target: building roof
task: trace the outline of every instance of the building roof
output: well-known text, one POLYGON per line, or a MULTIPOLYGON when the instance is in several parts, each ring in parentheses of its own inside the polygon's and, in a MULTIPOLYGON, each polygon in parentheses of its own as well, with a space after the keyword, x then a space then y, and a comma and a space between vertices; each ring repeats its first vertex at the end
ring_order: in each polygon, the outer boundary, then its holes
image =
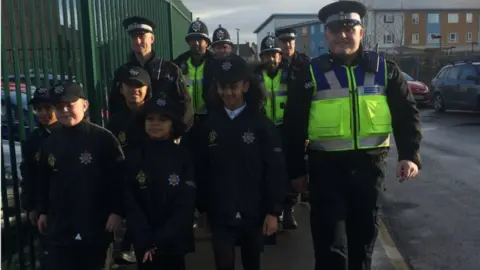
POLYGON ((283 26, 279 27, 276 28, 275 31, 288 28, 295 28, 303 26, 308 26, 314 24, 321 24, 321 22, 317 19, 318 20, 313 20, 299 23, 288 25, 283 26))
POLYGON ((274 13, 269 16, 262 24, 255 29, 253 33, 256 34, 262 30, 268 23, 274 19, 282 19, 301 18, 317 18, 317 13, 312 13, 314 14, 308 13, 274 13))
POLYGON ((473 10, 480 10, 479 0, 440 0, 430 1, 408 0, 401 0, 397 1, 387 0, 356 0, 366 5, 368 9, 373 10, 473 10))
MULTIPOLYGON (((245 58, 251 57, 256 55, 255 51, 254 50, 251 46, 256 44, 245 43, 247 44, 239 44, 239 56, 245 58)), ((237 49, 237 45, 233 45, 232 48, 232 52, 235 53, 236 53, 237 49)))

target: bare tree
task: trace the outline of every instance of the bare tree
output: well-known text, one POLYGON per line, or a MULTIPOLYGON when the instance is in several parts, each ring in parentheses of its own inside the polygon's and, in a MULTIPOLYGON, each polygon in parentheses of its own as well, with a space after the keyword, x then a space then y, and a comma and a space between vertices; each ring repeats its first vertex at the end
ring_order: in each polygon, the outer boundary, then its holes
POLYGON ((376 29, 375 38, 377 42, 381 44, 381 47, 387 47, 396 48, 400 47, 404 45, 404 17, 403 13, 396 13, 392 14, 380 14, 376 16, 376 29))

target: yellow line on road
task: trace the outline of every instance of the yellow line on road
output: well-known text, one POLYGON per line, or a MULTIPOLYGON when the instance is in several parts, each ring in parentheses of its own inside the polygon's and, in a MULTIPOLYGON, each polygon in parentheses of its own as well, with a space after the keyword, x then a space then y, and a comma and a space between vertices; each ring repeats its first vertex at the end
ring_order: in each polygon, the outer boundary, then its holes
POLYGON ((382 220, 379 220, 379 238, 381 241, 381 243, 395 270, 409 270, 409 268, 406 262, 400 253, 394 242, 392 238, 388 232, 386 227, 382 220))

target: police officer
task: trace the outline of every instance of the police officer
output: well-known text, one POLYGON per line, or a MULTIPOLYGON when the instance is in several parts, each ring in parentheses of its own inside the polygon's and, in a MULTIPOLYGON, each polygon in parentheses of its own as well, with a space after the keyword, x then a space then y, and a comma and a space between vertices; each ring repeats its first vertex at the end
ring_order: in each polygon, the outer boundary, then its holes
MULTIPOLYGON (((266 114, 275 124, 279 132, 281 132, 283 121, 284 110, 287 102, 287 89, 296 88, 294 76, 289 76, 287 68, 282 69, 281 60, 282 62, 282 51, 280 46, 280 40, 271 34, 265 37, 262 41, 260 54, 261 64, 255 73, 266 96, 265 109, 266 114)), ((284 229, 297 229, 297 223, 292 214, 293 207, 296 203, 297 194, 290 188, 285 202, 282 221, 284 229)))
POLYGON ((309 63, 311 59, 306 54, 300 53, 296 51, 295 40, 297 32, 295 28, 287 28, 283 29, 280 29, 275 32, 275 36, 279 39, 282 52, 283 56, 282 60, 282 64, 289 68, 290 76, 293 70, 290 70, 294 67, 298 66, 298 65, 306 62, 309 63))
MULTIPOLYGON (((29 220, 32 225, 36 227, 39 214, 36 208, 37 195, 36 192, 36 179, 38 172, 38 162, 40 155, 40 149, 44 142, 52 133, 59 129, 60 125, 57 120, 53 105, 51 101, 48 89, 44 88, 39 88, 34 92, 33 97, 29 102, 33 109, 37 117, 40 126, 32 131, 22 145, 22 155, 23 159, 20 165, 20 170, 22 178, 21 185, 21 201, 23 209, 27 211, 29 220)), ((47 269, 48 244, 47 239, 43 234, 38 234, 41 251, 40 261, 42 269, 47 269)))
POLYGON ((289 91, 289 103, 285 117, 285 145, 289 175, 295 182, 305 177, 304 149, 305 137, 309 138, 308 150, 310 186, 311 228, 315 251, 316 269, 344 270, 371 269, 373 247, 378 233, 377 226, 379 198, 383 188, 385 173, 385 160, 390 144, 390 135, 393 131, 398 151, 397 176, 401 181, 414 178, 420 166, 419 147, 422 136, 419 126, 419 114, 415 102, 397 65, 373 52, 365 52, 360 45, 363 34, 362 20, 367 10, 362 3, 351 1, 341 1, 327 5, 319 11, 319 18, 325 25, 325 34, 330 52, 311 60, 311 68, 297 72, 309 91, 289 91))
MULTIPOLYGON (((193 119, 193 113, 191 108, 190 99, 185 84, 181 75, 181 71, 176 65, 171 62, 156 56, 152 48, 155 38, 154 34, 155 24, 148 19, 142 17, 135 16, 127 18, 123 21, 123 25, 130 37, 132 52, 130 61, 126 65, 142 67, 148 71, 151 77, 152 85, 156 89, 163 91, 168 95, 176 102, 185 106, 185 113, 183 118, 187 128, 191 126, 193 119)), ((110 114, 114 114, 127 109, 124 98, 121 94, 120 88, 119 77, 118 79, 120 68, 115 71, 113 84, 109 98, 109 106, 110 114)))
POLYGON ((216 56, 224 56, 222 57, 228 56, 232 54, 233 44, 231 40, 229 32, 224 28, 220 24, 217 29, 213 32, 213 40, 211 45, 210 45, 214 52, 216 56))
POLYGON ((181 69, 187 85, 189 94, 192 100, 193 108, 195 115, 195 119, 199 120, 204 117, 207 112, 207 106, 205 100, 205 92, 210 88, 210 76, 208 75, 209 65, 214 55, 207 49, 211 42, 206 24, 198 18, 190 24, 187 35, 185 39, 191 49, 177 57, 174 61, 181 69))

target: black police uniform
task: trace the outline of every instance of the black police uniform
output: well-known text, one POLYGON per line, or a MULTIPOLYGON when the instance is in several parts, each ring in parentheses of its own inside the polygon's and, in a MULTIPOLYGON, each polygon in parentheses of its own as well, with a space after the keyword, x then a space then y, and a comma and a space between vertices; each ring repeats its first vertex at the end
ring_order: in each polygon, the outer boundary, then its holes
MULTIPOLYGON (((385 160, 389 147, 381 147, 370 149, 358 149, 346 151, 322 151, 314 148, 311 140, 307 152, 309 160, 311 226, 315 252, 316 265, 315 269, 371 269, 373 247, 378 233, 377 223, 379 204, 379 197, 383 189, 385 173, 385 160)), ((419 115, 414 99, 409 91, 405 80, 396 63, 386 60, 387 78, 386 98, 390 109, 393 132, 399 154, 399 160, 410 160, 420 167, 419 148, 422 135, 419 126, 419 115)), ((307 87, 304 91, 289 91, 289 103, 285 117, 285 149, 290 179, 306 175, 304 157, 304 145, 308 132, 311 104, 315 87, 325 88, 326 81, 317 81, 314 86, 309 70, 304 70, 298 73, 307 87)), ((366 8, 361 3, 350 1, 329 4, 319 12, 319 19, 327 25, 327 31, 338 31, 361 24, 361 18, 366 14, 366 8)), ((369 72, 378 72, 380 59, 377 54, 364 52, 360 49, 356 58, 349 66, 357 66, 356 70, 363 69, 369 72)), ((324 72, 335 70, 335 76, 342 66, 347 65, 342 59, 331 53, 312 59, 312 70, 314 65, 324 72)), ((351 98, 352 102, 357 103, 359 98, 351 98)))
MULTIPOLYGON (((105 231, 105 227, 110 214, 122 215, 122 186, 124 177, 123 170, 124 155, 118 142, 108 130, 85 120, 71 127, 62 126, 45 141, 42 147, 40 156, 37 186, 38 198, 38 209, 40 214, 47 215, 47 232, 51 244, 49 253, 50 263, 50 269, 66 270, 101 269, 104 265, 107 246, 112 239, 112 234, 105 231)), ((73 83, 56 86, 51 92, 53 103, 64 102, 72 102, 85 97, 80 85, 73 83)))
MULTIPOLYGON (((21 198, 22 208, 28 212, 36 211, 36 204, 37 200, 36 189, 36 179, 38 171, 38 163, 40 156, 40 150, 45 140, 60 127, 60 123, 56 122, 46 127, 41 125, 32 131, 22 145, 22 161, 20 164, 20 171, 22 178, 20 185, 21 187, 21 198)), ((36 106, 40 104, 51 105, 51 101, 49 97, 49 90, 45 88, 39 88, 34 92, 33 97, 29 102, 29 105, 36 106)), ((42 269, 47 269, 48 242, 46 237, 39 233, 40 247, 41 249, 39 254, 41 254, 39 259, 42 269)))
MULTIPOLYGON (((198 191, 198 209, 202 212, 206 212, 212 233, 212 239, 217 269, 234 269, 234 246, 237 244, 241 246, 243 269, 255 270, 260 268, 260 254, 263 249, 262 225, 266 215, 278 216, 281 212, 286 186, 286 173, 284 169, 284 158, 279 137, 274 125, 259 109, 262 95, 260 89, 250 88, 245 95, 246 106, 234 111, 228 111, 222 106, 215 107, 209 114, 196 143, 197 148, 195 153, 198 191)), ((224 84, 250 79, 250 73, 247 63, 242 59, 231 57, 226 57, 222 66, 217 66, 214 77, 219 83, 224 84)))
MULTIPOLYGON (((272 72, 265 69, 263 65, 258 66, 255 71, 255 75, 259 82, 267 99, 271 99, 271 108, 265 107, 264 111, 273 110, 276 101, 272 97, 281 92, 280 91, 274 94, 270 86, 266 85, 264 81, 264 72, 267 72, 267 76, 273 79, 279 74, 277 73, 281 71, 280 84, 287 85, 287 89, 282 89, 283 91, 297 88, 297 81, 293 73, 293 68, 291 70, 286 66, 279 63, 278 69, 272 72)), ((289 184, 287 195, 285 200, 282 218, 284 229, 297 229, 297 224, 292 214, 293 208, 297 201, 297 196, 289 184)), ((273 51, 281 54, 280 40, 272 35, 267 35, 262 41, 260 54, 273 51)), ((282 132, 283 123, 276 123, 278 132, 282 132)), ((265 243, 272 243, 273 239, 267 239, 265 243)), ((281 107, 284 111, 286 104, 286 102, 281 107)), ((286 96, 286 93, 282 94, 286 96)))
MULTIPOLYGON (((187 149, 180 145, 175 144, 173 136, 166 140, 146 139, 143 144, 130 152, 127 157, 127 181, 125 202, 127 217, 127 226, 132 234, 139 270, 150 269, 184 270, 184 255, 194 250, 194 243, 192 223, 195 206, 196 186, 194 180, 194 166, 187 149), (156 249, 152 262, 141 263, 145 253, 149 249, 156 249)), ((145 117, 150 113, 158 113, 171 119, 174 127, 180 127, 181 121, 181 108, 167 97, 153 97, 146 105, 141 121, 145 123, 145 117)))
MULTIPOLYGON (((185 113, 183 117, 185 124, 190 125, 193 120, 193 115, 189 96, 183 78, 181 70, 172 62, 158 57, 152 50, 152 58, 143 65, 136 59, 134 54, 131 55, 131 59, 125 64, 128 66, 136 66, 145 68, 149 73, 153 89, 164 92, 172 98, 176 102, 183 105, 185 109, 185 113)), ((119 80, 120 72, 118 68, 114 74, 114 79, 109 96, 109 113, 112 115, 122 111, 127 110, 124 98, 121 94, 119 80)), ((129 35, 134 35, 137 33, 152 33, 155 28, 155 24, 151 21, 142 17, 135 16, 127 18, 123 21, 123 25, 129 35)))
MULTIPOLYGON (((138 111, 133 111, 127 107, 126 109, 111 116, 106 124, 106 128, 112 132, 119 142, 124 152, 128 152, 125 148, 130 148, 141 142, 143 133, 137 121, 138 114, 144 109, 140 107, 138 111)), ((144 100, 149 100, 152 93, 150 77, 147 71, 140 67, 132 65, 132 66, 124 65, 118 71, 119 77, 118 77, 120 85, 122 83, 148 86, 147 93, 144 100)))

